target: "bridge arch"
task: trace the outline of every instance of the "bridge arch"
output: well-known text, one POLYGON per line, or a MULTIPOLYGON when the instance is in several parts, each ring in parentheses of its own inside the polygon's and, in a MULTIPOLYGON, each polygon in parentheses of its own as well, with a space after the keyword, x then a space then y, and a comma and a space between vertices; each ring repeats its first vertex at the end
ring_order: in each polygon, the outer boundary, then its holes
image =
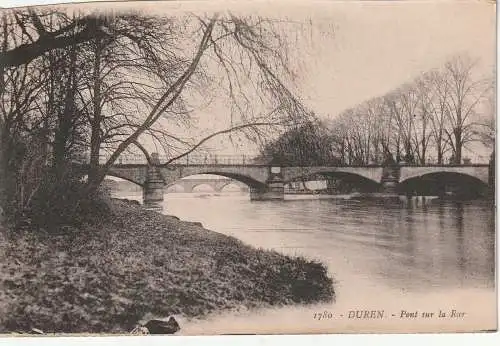
POLYGON ((320 170, 303 175, 294 176, 291 180, 286 180, 285 184, 295 181, 304 179, 305 180, 311 180, 309 178, 315 176, 320 176, 327 181, 326 189, 333 189, 337 191, 342 191, 346 193, 355 191, 362 192, 377 192, 380 188, 380 183, 376 180, 368 178, 363 175, 347 171, 329 170, 320 170), (330 186, 331 178, 340 179, 340 184, 334 183, 330 186))
POLYGON ((315 175, 345 177, 350 177, 350 179, 356 178, 363 182, 369 182, 374 184, 378 184, 381 182, 383 167, 374 166, 372 167, 288 167, 284 168, 284 182, 286 183, 315 175))
POLYGON ((431 166, 413 167, 415 166, 407 167, 402 167, 400 175, 400 183, 404 183, 406 181, 410 179, 420 178, 426 176, 434 174, 448 174, 451 176, 468 176, 474 179, 479 180, 483 183, 487 185, 489 182, 488 178, 489 173, 487 165, 477 165, 475 166, 431 166))
POLYGON ((195 166, 187 166, 185 167, 177 167, 173 169, 163 168, 161 169, 161 173, 167 185, 174 183, 179 180, 195 175, 207 174, 225 177, 239 182, 253 188, 260 188, 266 186, 266 182, 268 177, 268 168, 264 166, 262 167, 257 166, 245 167, 217 167, 195 166))
POLYGON ((380 189, 380 182, 382 174, 382 168, 378 167, 371 169, 364 170, 357 167, 310 167, 312 168, 285 172, 284 183, 287 184, 293 181, 305 179, 315 176, 321 176, 328 180, 328 178, 333 178, 340 179, 342 181, 341 185, 330 185, 330 182, 327 183, 327 189, 332 188, 339 191, 345 191, 376 192, 380 189))
POLYGON ((185 192, 185 190, 184 186, 177 181, 178 182, 175 182, 165 186, 164 191, 168 193, 173 192, 185 192), (180 189, 182 191, 177 191, 180 189))
MULTIPOLYGON (((243 191, 245 189, 242 185, 238 184, 238 181, 236 181, 232 180, 234 181, 229 181, 225 182, 217 187, 219 191, 223 191, 225 189, 229 186, 233 186, 239 189, 239 191, 243 191)), ((248 187, 248 185, 244 184, 247 189, 248 187)))
POLYGON ((144 187, 140 185, 133 181, 109 175, 106 175, 101 185, 101 189, 112 197, 117 198, 125 198, 140 201, 143 196, 144 187))
POLYGON ((231 190, 245 191, 249 189, 247 185, 241 181, 225 178, 221 180, 221 176, 207 176, 204 174, 196 178, 192 178, 188 177, 176 180, 176 181, 170 184, 166 185, 165 191, 170 192, 184 192, 188 193, 191 192, 199 186, 205 184, 209 186, 213 192, 220 192, 227 186, 232 185, 236 188, 231 190), (175 190, 173 189, 175 186, 179 186, 175 190))
POLYGON ((265 186, 265 183, 257 180, 252 177, 246 175, 233 173, 221 172, 210 172, 206 174, 212 174, 226 177, 240 182, 248 186, 249 187, 261 187, 265 186))
POLYGON ((132 183, 140 187, 144 187, 144 182, 139 182, 137 181, 133 178, 126 175, 121 174, 113 172, 107 172, 106 176, 108 176, 122 179, 132 183))
POLYGON ((449 172, 443 171, 445 172, 433 172, 427 173, 420 175, 416 175, 408 177, 405 177, 405 179, 400 181, 400 184, 402 184, 412 181, 410 180, 434 179, 439 179, 455 182, 457 182, 457 179, 466 180, 474 182, 480 185, 488 186, 488 182, 483 180, 479 177, 474 176, 469 174, 456 172, 449 172))
MULTIPOLYGON (((261 187, 265 186, 265 184, 261 182, 256 180, 251 177, 241 174, 232 173, 228 172, 224 172, 210 171, 211 172, 201 173, 203 174, 207 174, 220 176, 225 177, 244 184, 245 185, 249 187, 261 187)), ((225 182, 222 186, 221 189, 225 186, 235 182, 227 181, 229 182, 225 182)), ((182 178, 188 177, 191 176, 189 175, 182 178)), ((195 186, 200 185, 199 183, 195 186)), ((193 188, 195 187, 194 185, 193 188)), ((215 187, 214 190, 215 192, 215 187)))
POLYGON ((106 172, 106 175, 115 177, 123 179, 139 185, 143 187, 145 184, 147 176, 147 167, 140 165, 123 165, 119 167, 113 167, 106 172))
POLYGON ((410 177, 405 177, 405 179, 400 182, 398 188, 399 192, 411 193, 419 195, 444 195, 448 192, 452 192, 454 195, 466 197, 477 197, 485 193, 489 184, 479 177, 465 173, 453 171, 436 171, 419 175, 415 175, 410 177))
POLYGON ((203 182, 199 182, 194 184, 191 186, 191 191, 194 192, 202 192, 200 191, 196 191, 194 190, 203 186, 206 187, 208 187, 210 192, 216 192, 216 188, 212 185, 209 183, 203 182))

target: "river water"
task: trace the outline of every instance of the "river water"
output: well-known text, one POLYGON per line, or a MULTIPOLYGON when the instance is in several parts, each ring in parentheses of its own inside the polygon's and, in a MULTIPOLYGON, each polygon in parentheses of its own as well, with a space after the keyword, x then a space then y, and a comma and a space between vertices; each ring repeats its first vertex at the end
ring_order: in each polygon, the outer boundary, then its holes
POLYGON ((358 202, 340 199, 288 199, 282 202, 251 202, 247 193, 172 193, 165 195, 164 213, 177 216, 184 220, 202 222, 205 228, 235 237, 251 245, 292 255, 300 255, 323 262, 335 280, 336 302, 311 306, 296 306, 229 313, 213 314, 202 320, 183 320, 181 315, 182 334, 273 333, 290 333, 452 331, 465 331, 494 329, 496 325, 495 258, 495 212, 487 201, 455 202, 420 201, 390 208, 366 202, 358 202))

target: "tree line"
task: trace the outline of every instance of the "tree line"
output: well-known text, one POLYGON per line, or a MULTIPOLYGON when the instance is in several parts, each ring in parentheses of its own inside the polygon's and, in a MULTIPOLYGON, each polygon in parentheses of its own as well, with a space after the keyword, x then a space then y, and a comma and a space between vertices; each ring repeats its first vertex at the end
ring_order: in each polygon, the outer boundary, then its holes
POLYGON ((168 164, 198 149, 214 136, 236 132, 252 140, 258 140, 273 132, 275 128, 298 123, 309 117, 309 113, 297 97, 293 85, 294 71, 287 52, 293 42, 281 32, 281 22, 259 17, 238 17, 230 13, 197 15, 193 13, 176 16, 151 16, 134 12, 112 13, 71 13, 52 8, 44 9, 20 9, 1 12, 0 52, 0 210, 13 220, 38 218, 35 222, 42 223, 52 220, 68 222, 95 205, 100 186, 108 170, 123 153, 140 150, 150 160, 146 146, 153 145, 169 157, 168 164), (201 138, 190 138, 189 131, 199 120, 193 111, 208 104, 216 95, 228 105, 227 127, 201 138), (88 163, 84 170, 77 163, 88 163))
POLYGON ((366 101, 327 120, 313 122, 289 131, 276 140, 262 147, 262 154, 290 163, 306 165, 327 163, 353 165, 381 164, 391 162, 405 162, 415 164, 461 164, 465 158, 464 151, 473 143, 479 143, 488 150, 493 150, 495 137, 495 89, 493 73, 491 77, 477 76, 477 62, 466 55, 452 57, 443 67, 423 73, 413 80, 384 95, 366 101))

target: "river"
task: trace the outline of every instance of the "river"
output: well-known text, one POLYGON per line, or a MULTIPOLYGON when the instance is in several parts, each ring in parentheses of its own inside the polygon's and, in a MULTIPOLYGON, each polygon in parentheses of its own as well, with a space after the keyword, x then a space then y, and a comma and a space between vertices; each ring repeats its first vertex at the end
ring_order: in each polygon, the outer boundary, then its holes
POLYGON ((335 280, 336 303, 311 306, 297 306, 232 313, 214 314, 202 320, 182 320, 182 334, 260 333, 357 332, 463 331, 493 329, 496 325, 495 256, 494 210, 487 201, 453 202, 420 201, 398 207, 388 208, 371 203, 334 199, 286 200, 282 202, 250 202, 248 194, 238 193, 172 193, 165 195, 164 213, 177 216, 184 220, 202 222, 206 228, 238 238, 248 244, 267 249, 273 249, 289 255, 300 255, 325 263, 335 280))

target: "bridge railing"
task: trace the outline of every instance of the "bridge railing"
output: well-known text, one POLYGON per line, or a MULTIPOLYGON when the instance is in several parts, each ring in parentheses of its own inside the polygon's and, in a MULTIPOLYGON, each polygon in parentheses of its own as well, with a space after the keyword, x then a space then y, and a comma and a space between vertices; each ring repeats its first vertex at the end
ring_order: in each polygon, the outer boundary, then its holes
MULTIPOLYGON (((209 154, 205 155, 201 154, 193 154, 191 155, 187 155, 172 162, 171 164, 184 165, 249 165, 258 163, 254 159, 254 155, 223 155, 209 154)), ((116 160, 115 164, 121 165, 122 164, 139 164, 144 165, 148 163, 144 155, 122 155, 116 160)), ((160 155, 159 160, 160 164, 163 164, 167 162, 172 158, 160 155)), ((109 157, 103 156, 99 159, 101 163, 105 163, 108 158, 109 157)))
POLYGON ((472 156, 466 156, 462 158, 461 163, 456 163, 448 159, 443 160, 439 163, 437 158, 433 157, 426 158, 425 163, 417 162, 411 163, 407 163, 403 161, 398 164, 405 166, 453 166, 472 165, 476 165, 489 164, 490 157, 486 155, 474 155, 472 156))
MULTIPOLYGON (((265 164, 266 160, 256 160, 254 155, 231 155, 209 154, 190 154, 172 162, 172 164, 185 165, 246 165, 265 164)), ((438 163, 437 158, 431 157, 427 158, 425 163, 417 162, 399 162, 399 166, 452 166, 471 165, 488 164, 490 157, 486 155, 476 155, 468 157, 464 157, 459 165, 448 160, 438 163)), ((123 154, 116 160, 115 164, 135 164, 146 165, 147 161, 144 155, 137 155, 123 154)), ((372 163, 348 164, 336 162, 326 162, 321 166, 355 167, 378 166, 384 166, 380 163, 372 163)), ((168 162, 170 157, 159 155, 160 164, 168 162)), ((108 158, 103 154, 100 159, 100 163, 105 163, 108 158)), ((285 164, 280 164, 283 166, 309 166, 307 165, 285 164)), ((319 166, 317 164, 310 166, 319 166)))
MULTIPOLYGON (((225 155, 211 154, 209 155, 197 154, 195 155, 188 155, 181 158, 173 162, 173 164, 192 165, 244 165, 255 164, 254 156, 246 155, 225 155)), ((160 157, 160 162, 166 162, 166 159, 162 160, 160 157)))

